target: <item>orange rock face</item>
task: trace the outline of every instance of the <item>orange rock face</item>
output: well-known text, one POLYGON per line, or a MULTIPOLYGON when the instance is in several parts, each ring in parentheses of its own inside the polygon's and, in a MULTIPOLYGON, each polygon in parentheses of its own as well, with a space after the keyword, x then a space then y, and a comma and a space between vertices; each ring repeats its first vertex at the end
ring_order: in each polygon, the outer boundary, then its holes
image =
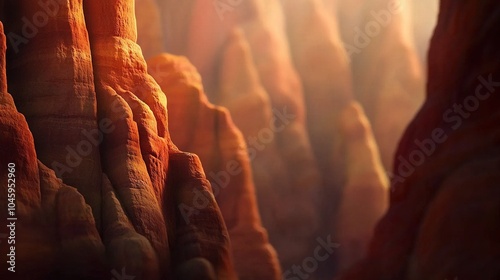
MULTIPOLYGON (((37 155, 35 151, 35 142, 24 117, 17 110, 12 97, 7 91, 7 83, 5 67, 5 38, 2 27, 1 38, 1 76, 0 111, 1 141, 2 147, 0 161, 3 166, 10 166, 8 173, 2 172, 1 177, 4 182, 11 178, 11 184, 2 186, 2 191, 0 195, 2 211, 1 216, 4 221, 9 217, 14 217, 18 220, 8 223, 13 226, 10 230, 9 236, 15 236, 15 243, 1 242, 0 247, 3 251, 15 256, 13 265, 8 265, 13 270, 2 269, 0 273, 5 278, 12 277, 12 270, 17 272, 16 279, 52 279, 55 267, 62 267, 57 271, 61 278, 74 276, 78 279, 95 279, 104 273, 104 246, 100 241, 99 233, 90 206, 86 204, 83 197, 75 188, 69 187, 56 178, 54 172, 37 160, 37 155), (80 252, 76 258, 75 252, 80 252)), ((2 262, 7 263, 7 257, 2 257, 2 262)))
POLYGON ((161 200, 164 196, 164 191, 171 195, 165 187, 166 177, 168 169, 168 150, 167 125, 166 98, 154 81, 147 73, 146 65, 139 47, 135 42, 137 37, 135 30, 134 5, 129 1, 113 2, 107 3, 90 3, 85 5, 86 14, 90 16, 86 19, 93 55, 94 69, 99 107, 99 116, 102 122, 108 122, 109 131, 103 143, 103 167, 111 183, 116 189, 118 197, 126 201, 124 207, 140 234, 144 235, 151 240, 161 263, 168 263, 168 245, 166 222, 162 214, 161 200), (114 10, 117 5, 123 7, 123 12, 104 16, 104 10, 114 10), (130 25, 119 29, 124 22, 130 25), (139 139, 149 139, 145 143, 139 139), (144 215, 151 218, 144 220, 144 215), (125 21, 126 17, 133 20, 125 21))
MULTIPOLYGON (((228 112, 224 109, 210 104, 204 95, 200 77, 195 68, 185 58, 165 54, 152 58, 148 63, 151 74, 157 79, 163 91, 167 93, 169 102, 169 126, 174 141, 180 149, 199 154, 205 173, 209 180, 227 226, 232 246, 232 254, 239 279, 281 279, 280 270, 276 253, 268 242, 266 230, 262 227, 255 197, 255 190, 245 144, 242 136, 233 124, 228 112), (191 130, 184 129, 188 123, 191 130)), ((188 221, 194 216, 199 215, 199 209, 205 205, 206 201, 203 195, 195 197, 196 201, 195 208, 179 205, 184 218, 188 221)))
POLYGON ((497 19, 499 5, 489 0, 483 2, 442 0, 442 10, 430 53, 428 100, 405 132, 396 154, 395 145, 418 108, 423 94, 422 71, 412 37, 409 0, 295 0, 213 0, 118 0, 100 1, 80 0, 0 1, 0 16, 6 28, 0 31, 0 169, 0 220, 9 221, 7 240, 0 229, 0 251, 16 253, 0 255, 0 261, 11 268, 0 270, 0 278, 14 279, 214 279, 331 279, 342 271, 341 279, 499 279, 497 238, 499 234, 497 177, 499 136, 496 91, 499 85, 497 19), (386 173, 394 163, 391 192, 386 173), (16 244, 11 243, 15 226, 16 244))
POLYGON ((38 157, 42 163, 53 169, 64 182, 77 188, 84 196, 88 204, 92 206, 94 216, 99 226, 101 197, 100 191, 101 169, 99 150, 87 138, 98 130, 96 100, 89 42, 84 20, 82 1, 60 4, 56 2, 46 11, 40 4, 18 1, 5 3, 6 19, 5 24, 9 42, 7 67, 9 88, 18 109, 26 118, 34 138, 38 157), (22 21, 20 15, 26 16, 22 21), (35 13, 42 16, 34 17, 35 13), (67 24, 71 19, 72 25, 67 24))
MULTIPOLYGON (((0 118, 2 151, 1 165, 15 164, 17 179, 16 197, 17 239, 16 255, 19 272, 16 279, 108 279, 126 275, 140 279, 236 279, 231 257, 231 249, 227 229, 211 188, 197 156, 179 151, 171 141, 168 126, 166 96, 149 74, 136 37, 134 1, 86 2, 76 0, 50 2, 53 15, 43 7, 48 19, 30 40, 22 41, 7 56, 7 71, 2 67, 0 118), (186 222, 176 205, 195 206, 193 196, 198 193, 206 194, 206 207, 199 210, 199 215, 186 222), (7 79, 16 104, 7 92, 7 79), (25 120, 16 107, 26 116, 25 120)), ((26 0, 6 4, 6 34, 26 35, 25 19, 42 8, 26 0)), ((8 209, 7 185, 2 185, 0 207, 8 209)), ((2 39, 1 60, 5 66, 5 38, 2 39)), ((8 213, 2 209, 2 220, 6 219, 8 213)), ((2 242, 2 251, 9 248, 2 242)), ((6 172, 0 176, 7 181, 6 172)))

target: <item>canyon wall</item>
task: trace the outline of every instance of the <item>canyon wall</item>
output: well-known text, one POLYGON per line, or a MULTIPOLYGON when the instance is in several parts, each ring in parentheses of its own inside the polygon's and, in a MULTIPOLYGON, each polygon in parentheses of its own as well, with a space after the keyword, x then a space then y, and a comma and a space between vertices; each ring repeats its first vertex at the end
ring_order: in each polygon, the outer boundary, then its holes
POLYGON ((496 279, 500 276, 498 262, 498 238, 500 231, 498 216, 499 200, 498 179, 498 150, 499 136, 498 89, 500 78, 499 57, 500 41, 496 35, 500 27, 499 6, 497 1, 454 1, 442 0, 440 6, 440 14, 429 52, 427 96, 426 101, 406 131, 397 150, 389 211, 378 226, 367 258, 349 271, 342 279, 373 279, 373 274, 382 279, 496 279))
MULTIPOLYGON (((396 49, 408 62, 393 58, 394 69, 408 68, 408 72, 388 70, 400 76, 395 81, 387 74, 382 87, 359 95, 358 84, 369 85, 378 77, 375 72, 359 81, 360 74, 343 39, 341 31, 361 22, 347 24, 328 11, 338 4, 314 0, 292 1, 236 1, 228 3, 224 1, 189 1, 179 4, 174 1, 158 0, 161 12, 167 51, 186 56, 200 72, 209 100, 227 108, 246 139, 263 224, 268 230, 271 243, 276 249, 284 270, 302 262, 312 251, 319 236, 331 235, 344 244, 342 255, 356 255, 339 266, 347 267, 363 256, 374 226, 387 207, 387 179, 382 165, 391 162, 397 140, 418 105, 418 89, 407 92, 398 85, 416 87, 421 86, 418 58, 415 63, 411 40, 405 40, 411 29, 400 26, 403 16, 391 23, 391 31, 383 32, 378 41, 387 43, 374 44, 360 60, 364 63, 380 63, 376 49, 396 49), (341 115, 359 101, 365 109, 359 109, 354 120, 363 122, 361 134, 346 135, 341 115), (353 139, 360 139, 369 154, 360 158, 353 156, 353 139), (358 169, 372 177, 364 182, 352 183, 358 169), (401 103, 400 110, 389 116, 386 102, 401 103), (351 215, 362 217, 364 212, 374 214, 357 222, 343 223, 351 215), (366 203, 366 209, 355 214, 350 212, 360 203, 366 203), (363 202, 358 193, 366 193, 369 198, 363 202), (408 101, 408 107, 400 100, 398 96, 408 101), (373 122, 380 124, 371 132, 373 122), (377 143, 384 145, 381 154, 377 143), (369 121, 364 121, 366 110, 369 121), (353 233, 362 228, 362 233, 353 233)), ((327 276, 335 270, 334 257, 323 265, 327 276)), ((364 10, 355 14, 371 9, 369 2, 364 1, 364 10)))
POLYGON ((321 179, 306 130, 305 111, 301 82, 292 63, 284 27, 285 23, 280 1, 253 1, 241 1, 233 10, 225 10, 222 3, 215 4, 205 1, 188 1, 180 5, 173 1, 159 1, 167 43, 166 51, 186 56, 194 64, 201 74, 208 98, 214 103, 225 105, 234 116, 235 125, 241 127, 249 148, 249 156, 252 160, 256 189, 264 226, 268 229, 271 242, 276 249, 283 265, 287 267, 299 262, 308 254, 320 229, 320 221, 318 204, 319 191, 322 185, 321 179), (250 118, 242 113, 249 112, 257 118, 250 118), (248 83, 253 87, 245 87, 248 83), (252 101, 247 103, 242 100, 252 101))
MULTIPOLYGON (((140 279, 332 279, 342 273, 341 279, 472 279, 478 270, 485 279, 498 279, 496 245, 490 242, 499 232, 494 210, 499 207, 495 189, 497 128, 496 102, 498 41, 495 36, 497 5, 492 2, 442 0, 440 17, 430 50, 427 99, 418 113, 425 93, 422 65, 423 36, 412 27, 412 2, 389 0, 246 0, 186 0, 120 0, 102 1, 76 0, 0 1, 0 18, 6 28, 0 35, 0 164, 16 174, 0 173, 3 182, 16 175, 17 250, 17 279, 117 279, 126 276, 140 279), (474 239, 477 232, 487 237, 482 242, 474 239)), ((8 218, 9 188, 0 185, 1 220, 8 218)), ((1 252, 10 250, 5 242, 0 243, 1 252)), ((10 277, 4 269, 0 275, 10 277)))
MULTIPOLYGON (((18 184, 16 190, 17 244, 16 253, 18 273, 14 279, 108 279, 122 275, 143 279, 237 279, 231 256, 231 246, 222 214, 197 156, 179 151, 170 139, 165 95, 152 77, 147 72, 147 67, 137 40, 134 2, 126 0, 102 2, 72 0, 51 2, 46 6, 30 1, 5 2, 4 11, 5 32, 9 41, 9 50, 5 56, 5 36, 2 42, 2 127, 2 165, 15 164, 18 184), (184 204, 194 208, 193 193, 206 193, 206 206, 187 223, 175 205, 184 204)), ((2 185, 1 202, 3 221, 7 215, 7 186, 2 185)), ((1 243, 2 252, 7 250, 7 243, 1 243)), ((1 274, 7 278, 10 271, 2 270, 1 274)), ((7 181, 7 174, 2 172, 2 180, 7 181)))
MULTIPOLYGON (((199 74, 186 58, 165 54, 154 57, 147 62, 151 75, 155 77, 168 99, 169 119, 169 127, 172 134, 172 139, 180 149, 197 154, 200 158, 227 227, 231 241, 232 255, 239 279, 281 279, 281 273, 276 253, 274 249, 269 243, 266 230, 262 226, 256 200, 254 184, 248 156, 244 139, 233 123, 227 110, 209 103, 204 93, 199 74)), ((209 202, 200 194, 196 199, 196 208, 179 205, 184 219, 190 220, 193 215, 198 215, 199 209, 204 207, 209 202)))

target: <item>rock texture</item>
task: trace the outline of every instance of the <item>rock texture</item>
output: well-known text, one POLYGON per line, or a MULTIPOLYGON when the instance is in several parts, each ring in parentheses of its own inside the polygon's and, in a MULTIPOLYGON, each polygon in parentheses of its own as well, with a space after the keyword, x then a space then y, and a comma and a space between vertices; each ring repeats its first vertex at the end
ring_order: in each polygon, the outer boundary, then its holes
POLYGON ((147 73, 146 65, 136 41, 137 37, 135 22, 133 1, 114 1, 106 3, 89 2, 85 4, 87 25, 92 49, 100 120, 109 123, 110 128, 103 143, 103 168, 112 184, 117 190, 118 197, 125 201, 124 207, 139 232, 153 241, 152 245, 158 255, 160 263, 168 263, 168 243, 166 225, 161 209, 162 198, 172 196, 168 189, 164 187, 168 169, 168 151, 166 98, 154 81, 147 73), (117 6, 122 6, 121 11, 104 15, 106 10, 114 11, 117 6), (150 217, 144 220, 144 216, 150 217))
POLYGON ((368 257, 341 279, 373 279, 374 275, 379 279, 496 279, 500 276, 498 256, 498 238, 500 231, 498 216, 499 205, 498 172, 499 115, 497 109, 500 101, 496 93, 500 84, 499 52, 500 42, 496 33, 500 25, 500 5, 495 1, 457 1, 442 0, 440 7, 440 14, 429 53, 429 78, 426 102, 408 128, 398 148, 394 171, 398 176, 394 178, 390 209, 377 228, 368 257))
MULTIPOLYGON (((186 58, 164 54, 147 61, 152 76, 156 78, 169 100, 169 126, 173 140, 180 149, 199 154, 205 173, 209 180, 227 226, 232 245, 232 254, 239 279, 280 279, 281 275, 278 261, 275 251, 268 242, 266 230, 262 227, 256 201, 254 185, 245 143, 241 134, 235 127, 227 110, 210 104, 204 94, 200 76, 195 69, 186 58), (191 130, 184 129, 188 123, 191 130)), ((183 207, 184 218, 190 220, 206 202, 203 196, 197 197, 200 207, 192 208, 183 207)))
MULTIPOLYGON (((7 172, 1 172, 1 179, 6 183, 8 178, 12 179, 11 184, 15 184, 15 192, 7 192, 7 184, 3 185, 0 195, 2 211, 1 216, 4 221, 9 217, 16 217, 15 226, 16 235, 15 244, 1 241, 0 248, 5 252, 10 252, 11 245, 15 245, 16 274, 15 279, 61 279, 68 277, 79 279, 97 279, 98 275, 102 275, 104 270, 104 247, 100 240, 99 233, 90 207, 85 202, 83 197, 76 189, 63 184, 61 180, 56 178, 54 172, 37 160, 34 140, 25 117, 18 112, 12 97, 7 91, 7 84, 5 64, 5 38, 2 27, 0 39, 1 85, 0 110, 1 142, 0 161, 3 166, 14 166, 8 172, 14 176, 8 176, 7 172), (8 211, 8 198, 15 198, 15 205, 13 212, 8 211), (61 267, 56 273, 55 267, 61 267), (77 259, 74 252, 79 252, 77 259)), ((2 277, 12 277, 12 273, 4 268, 1 272, 2 277)), ((8 262, 5 254, 2 258, 2 263, 8 262)))
MULTIPOLYGON (((0 115, 1 137, 1 163, 5 166, 11 162, 16 164, 17 186, 17 269, 16 279, 108 279, 129 275, 135 279, 236 279, 231 257, 231 248, 225 223, 197 156, 179 151, 170 139, 165 95, 152 77, 148 75, 145 61, 137 42, 133 0, 120 0, 104 2, 69 0, 38 3, 27 1, 10 2, 5 4, 6 32, 7 36, 26 35, 27 29, 36 33, 7 54, 7 71, 2 66, 0 115), (176 205, 194 206, 196 193, 205 193, 206 207, 199 210, 199 215, 186 223, 176 205), (34 20, 46 19, 45 23, 37 22, 36 30, 22 25, 33 16, 34 20), (7 91, 7 79, 15 102, 7 91), (26 116, 26 121, 17 108, 26 116)), ((1 199, 2 221, 7 217, 7 185, 2 185, 1 199)), ((5 62, 5 38, 3 37, 0 58, 5 62)), ((7 181, 7 173, 1 172, 2 180, 7 181)), ((6 243, 1 243, 2 249, 7 250, 6 243)))
POLYGON ((29 4, 23 1, 6 1, 4 5, 9 46, 8 50, 9 60, 7 66, 9 87, 18 109, 26 118, 34 138, 38 157, 42 163, 56 171, 58 176, 66 183, 77 188, 91 208, 99 226, 101 197, 100 191, 101 173, 100 155, 98 149, 89 142, 85 134, 91 134, 98 129, 96 99, 89 42, 84 20, 82 1, 54 2, 50 9, 46 10, 36 3, 29 4))
MULTIPOLYGON (((136 41, 135 15, 134 2, 120 0, 104 3, 90 2, 85 5, 89 34, 93 53, 94 71, 96 78, 96 91, 98 96, 100 117, 111 121, 116 127, 115 131, 110 132, 104 143, 104 168, 120 198, 126 201, 124 206, 138 232, 150 240, 161 264, 169 262, 169 246, 174 244, 172 261, 177 270, 178 277, 182 279, 184 274, 201 265, 207 269, 206 273, 213 273, 218 278, 232 280, 235 276, 229 256, 229 242, 225 226, 216 203, 210 192, 209 185, 200 171, 201 165, 196 156, 180 153, 169 140, 166 97, 152 77, 147 74, 147 67, 136 41), (189 222, 180 219, 180 214, 175 207, 175 203, 194 203, 191 198, 196 191, 207 193, 207 207, 201 210, 200 217, 189 222), (116 14, 108 15, 107 10, 116 10, 116 14)), ((169 275, 168 266, 162 265, 162 275, 169 275)))

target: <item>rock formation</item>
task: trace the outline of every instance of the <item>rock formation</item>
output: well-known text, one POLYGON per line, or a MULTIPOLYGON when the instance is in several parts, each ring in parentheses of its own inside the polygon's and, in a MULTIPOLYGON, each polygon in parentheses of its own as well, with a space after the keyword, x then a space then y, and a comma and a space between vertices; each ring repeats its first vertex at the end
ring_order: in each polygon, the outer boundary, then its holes
POLYGON ((250 47, 241 30, 235 29, 225 47, 221 66, 220 93, 220 103, 227 107, 247 141, 249 155, 254 173, 258 199, 264 224, 270 233, 270 240, 280 254, 282 263, 286 266, 288 256, 303 254, 308 251, 307 236, 318 229, 319 220, 316 203, 317 189, 303 187, 306 185, 294 181, 286 164, 287 157, 282 156, 278 148, 279 142, 278 137, 292 121, 294 116, 290 118, 286 110, 281 110, 272 107, 267 93, 261 84, 257 71, 253 64, 250 47), (287 204, 295 207, 283 207, 283 203, 287 204), (300 244, 295 240, 306 240, 300 244), (298 228, 306 230, 295 230, 298 228))
POLYGON ((112 185, 116 188, 118 197, 127 202, 123 205, 140 234, 146 235, 151 240, 161 263, 168 263, 168 243, 166 225, 161 208, 162 200, 173 195, 165 186, 168 169, 168 142, 166 98, 152 78, 147 75, 146 65, 136 41, 137 37, 133 1, 112 1, 108 3, 85 2, 87 26, 91 45, 100 120, 109 123, 110 128, 103 143, 103 167, 112 185), (114 11, 119 4, 123 9, 104 15, 106 10, 114 11), (149 139, 142 143, 140 139, 149 139), (144 220, 144 215, 151 218, 144 220))
POLYGON ((321 192, 324 200, 321 212, 326 225, 324 231, 334 234, 335 238, 341 245, 338 251, 338 267, 343 270, 364 256, 375 225, 384 213, 387 205, 387 180, 370 124, 361 106, 354 99, 350 63, 348 56, 341 41, 338 23, 331 18, 323 2, 315 0, 303 0, 292 2, 283 2, 287 23, 288 36, 295 65, 303 82, 309 134, 323 179, 324 184, 321 192))
MULTIPOLYGON (((197 156, 179 151, 170 140, 165 95, 149 74, 137 40, 133 0, 120 0, 104 2, 70 0, 38 3, 27 1, 10 2, 5 4, 6 35, 18 40, 7 56, 7 71, 2 67, 0 125, 2 129, 1 163, 6 166, 11 162, 16 165, 17 185, 17 267, 20 271, 15 279, 109 279, 123 274, 139 279, 236 279, 230 255, 230 245, 226 226, 197 156), (183 204, 193 208, 195 193, 205 193, 206 207, 188 223, 182 218, 182 213, 174 206, 183 204), (7 80, 16 104, 7 92, 7 80), (29 40, 22 37, 31 31, 29 40), (26 22, 33 16, 34 23, 26 22), (27 123, 17 108, 26 116, 27 123)), ((7 210, 7 185, 2 185, 0 207, 7 210)), ((5 59, 5 38, 1 55, 5 59)), ((2 220, 6 220, 7 213, 2 209, 2 220)), ((6 173, 2 172, 2 180, 7 181, 6 173)))
MULTIPOLYGON (((337 211, 342 199, 342 191, 346 181, 346 147, 347 141, 342 137, 340 114, 353 99, 351 71, 347 54, 341 42, 337 22, 331 18, 322 2, 315 0, 302 0, 298 1, 282 1, 287 22, 287 35, 291 50, 293 61, 303 83, 307 120, 307 129, 322 178, 323 184, 320 192, 323 199, 321 203, 321 210, 323 221, 327 225, 323 230, 332 234, 330 227, 338 217, 337 211)), ((352 159, 351 165, 355 163, 358 159, 352 159)))
POLYGON ((104 3, 90 2, 85 4, 88 29, 92 48, 98 100, 103 106, 99 109, 101 118, 108 119, 117 127, 116 131, 110 133, 104 143, 104 170, 108 172, 111 182, 116 189, 119 197, 126 201, 125 208, 138 232, 148 237, 157 253, 160 263, 168 262, 168 246, 173 243, 173 262, 181 275, 196 267, 202 258, 207 258, 216 278, 229 279, 235 278, 229 254, 229 245, 225 226, 206 179, 199 174, 201 165, 196 156, 180 153, 170 141, 167 116, 166 97, 152 77, 147 74, 147 67, 136 41, 135 14, 133 0, 119 0, 104 3), (174 207, 176 203, 184 203, 189 206, 193 204, 192 196, 197 192, 207 193, 207 207, 201 210, 200 217, 192 219, 188 222, 175 216, 181 213, 174 207), (116 11, 110 15, 107 10, 116 11), (145 214, 151 219, 143 219, 145 214), (123 24, 129 24, 124 29, 123 24))
MULTIPOLYGON (((209 99, 217 104, 226 106, 246 139, 253 170, 258 199, 264 226, 268 229, 271 242, 277 250, 284 269, 300 262, 312 250, 310 246, 319 235, 335 233, 338 215, 337 211, 343 196, 342 190, 347 182, 347 167, 375 163, 369 160, 351 158, 349 163, 346 159, 347 145, 341 131, 340 115, 353 100, 353 85, 348 57, 340 38, 339 28, 321 1, 307 0, 292 3, 276 1, 237 1, 229 3, 222 1, 189 1, 179 5, 176 1, 159 0, 167 51, 187 56, 199 70, 209 99), (291 116, 283 127, 279 116, 291 116)), ((382 171, 376 163, 372 168, 381 176, 372 185, 381 192, 385 187, 382 171)), ((377 210, 366 224, 368 229, 374 225, 381 213, 377 210)), ((372 203, 384 209, 385 200, 379 195, 380 200, 372 203)), ((368 150, 378 158, 377 147, 372 145, 368 150)), ((356 205, 356 199, 352 196, 349 205, 356 205)), ((366 243, 370 235, 366 234, 362 243, 366 243)), ((387 138, 394 142, 396 137, 392 135, 387 138)))
POLYGON ((89 42, 84 20, 82 1, 73 1, 76 4, 53 2, 46 11, 40 4, 27 4, 22 1, 5 1, 5 25, 9 42, 7 67, 9 88, 18 109, 26 118, 34 138, 38 157, 42 163, 53 169, 66 184, 76 187, 92 208, 98 226, 99 226, 101 198, 100 188, 101 176, 101 167, 99 151, 88 139, 88 135, 92 135, 98 130, 96 100, 89 42))
POLYGON ((303 83, 307 118, 307 126, 316 158, 323 174, 330 174, 334 171, 336 176, 324 176, 325 184, 329 185, 341 184, 343 157, 339 148, 341 144, 339 130, 334 121, 330 124, 325 122, 338 119, 340 111, 353 99, 352 90, 352 79, 350 71, 348 58, 341 41, 336 21, 331 20, 322 3, 317 0, 302 0, 293 2, 287 1, 283 2, 287 25, 288 35, 293 61, 303 83))
MULTIPOLYGON (((0 1, 0 17, 6 28, 0 31, 0 148, 1 182, 16 182, 16 190, 0 183, 0 221, 15 216, 16 244, 0 230, 0 252, 15 252, 16 256, 2 254, 0 261, 16 270, 15 279, 241 279, 331 279, 340 271, 342 280, 383 279, 499 279, 498 261, 498 223, 499 193, 496 189, 500 133, 496 127, 500 117, 496 111, 500 81, 498 35, 500 5, 491 0, 479 2, 442 0, 440 18, 430 51, 427 101, 405 132, 396 154, 396 144, 420 103, 423 91, 422 72, 416 49, 422 50, 421 38, 412 32, 410 0, 295 0, 213 0, 118 0, 100 1, 80 0, 0 1), (385 173, 393 165, 391 192, 385 173), (318 256, 318 244, 329 254, 318 256)), ((1 269, 1 279, 13 278, 9 270, 1 269)))
POLYGON ((342 279, 404 279, 497 279, 500 275, 498 256, 499 249, 498 240, 500 230, 498 211, 500 205, 498 183, 500 179, 497 171, 499 162, 498 145, 500 138, 498 124, 500 116, 497 109, 500 101, 497 94, 500 78, 500 42, 496 34, 500 26, 500 5, 495 1, 457 1, 442 0, 440 7, 440 14, 429 52, 429 71, 426 102, 406 131, 397 152, 389 211, 378 226, 367 258, 347 273, 342 279))
MULTIPOLYGON (((5 53, 6 43, 2 25, 0 35, 1 46, 0 53, 1 83, 0 112, 1 140, 0 161, 3 166, 10 166, 9 175, 5 172, 1 172, 1 178, 5 183, 9 177, 14 186, 8 193, 6 184, 2 185, 2 191, 0 195, 2 210, 1 214, 2 220, 6 221, 8 217, 15 217, 15 234, 10 236, 15 236, 14 251, 15 259, 14 269, 16 273, 15 279, 62 279, 66 277, 73 277, 77 279, 97 279, 98 275, 102 275, 104 270, 104 247, 100 240, 99 233, 90 207, 84 201, 83 197, 76 189, 63 184, 61 180, 56 178, 54 172, 38 161, 34 140, 25 117, 18 112, 12 96, 7 91, 7 78, 5 66, 5 53), (10 206, 7 212, 9 199, 13 199, 14 207, 10 206), (54 267, 61 267, 56 273, 54 267), (77 258, 74 252, 79 252, 77 258)), ((12 247, 6 242, 1 242, 0 247, 3 252, 11 252, 12 247)), ((3 278, 12 277, 12 272, 3 267, 1 274, 3 278)), ((4 255, 1 260, 4 264, 11 258, 4 255)))
POLYGON ((338 214, 336 215, 334 232, 339 243, 340 243, 338 264, 340 270, 347 269, 365 256, 376 224, 385 213, 388 203, 388 182, 371 129, 370 124, 361 107, 357 102, 353 102, 341 111, 339 118, 341 136, 346 143, 344 147, 346 164, 345 169, 346 182, 342 192, 338 214))
POLYGON ((394 152, 401 135, 421 104, 424 94, 424 86, 422 68, 415 49, 413 35, 410 23, 411 10, 407 0, 398 1, 394 0, 377 0, 349 1, 338 1, 337 15, 342 36, 347 52, 350 58, 353 76, 354 94, 363 106, 371 122, 378 145, 380 149, 382 160, 386 169, 390 171, 394 158, 394 152))
MULTIPOLYGON (((278 112, 287 119, 287 123, 279 133, 258 130, 256 135, 249 135, 243 130, 245 137, 257 141, 261 151, 267 152, 268 143, 274 142, 280 159, 277 164, 283 163, 286 181, 278 181, 283 175, 271 173, 262 166, 258 167, 253 163, 255 178, 268 177, 266 186, 259 185, 264 180, 255 180, 264 226, 268 229, 271 241, 278 252, 282 265, 289 266, 300 261, 310 250, 308 243, 313 243, 319 232, 320 221, 316 204, 321 181, 307 133, 301 83, 292 63, 287 42, 281 5, 279 1, 266 1, 256 0, 239 2, 230 8, 218 2, 196 1, 185 2, 181 5, 174 1, 160 0, 159 4, 162 12, 168 51, 177 54, 185 55, 194 64, 201 74, 209 99, 219 105, 224 97, 224 104, 229 106, 227 94, 228 83, 238 84, 226 79, 228 57, 225 53, 242 37, 248 46, 252 65, 257 73, 259 88, 270 102, 271 112, 278 112), (259 192, 266 189, 269 184, 275 189, 273 198, 259 192), (264 137, 266 143, 262 144, 257 137, 264 137), (271 209, 262 206, 273 204, 271 209), (280 217, 276 219, 268 219, 268 217, 280 217), (298 204, 302 207, 291 207, 298 204), (276 205, 279 200, 281 205, 276 205)), ((238 126, 252 127, 257 128, 262 120, 247 119, 244 124, 236 116, 235 121, 238 126)), ((269 107, 263 106, 255 114, 264 117, 269 113, 269 107)), ((231 92, 230 94, 243 95, 243 93, 231 92)), ((269 122, 263 128, 268 130, 269 122)), ((235 112, 236 106, 229 110, 235 112)), ((248 146, 253 146, 249 141, 248 146)))
MULTIPOLYGON (((158 81, 163 91, 167 93, 169 113, 169 126, 173 140, 180 149, 196 153, 200 158, 227 226, 232 246, 232 254, 239 279, 280 279, 281 275, 278 261, 275 251, 268 242, 266 230, 262 227, 255 196, 255 190, 248 156, 244 139, 232 122, 227 110, 210 104, 204 95, 200 77, 196 70, 186 58, 164 54, 147 61, 151 73, 158 81), (185 129, 188 123, 191 130, 185 129)), ((181 206, 185 219, 189 220, 192 215, 197 215, 198 209, 188 208, 181 206)), ((201 208, 206 202, 203 195, 197 198, 201 208)))

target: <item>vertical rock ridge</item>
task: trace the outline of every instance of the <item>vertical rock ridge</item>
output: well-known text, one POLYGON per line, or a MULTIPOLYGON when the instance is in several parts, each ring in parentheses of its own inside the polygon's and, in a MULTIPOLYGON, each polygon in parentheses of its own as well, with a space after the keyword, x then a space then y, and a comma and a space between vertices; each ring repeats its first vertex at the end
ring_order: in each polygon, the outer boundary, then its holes
POLYGON ((6 33, 12 38, 27 36, 24 40, 10 40, 7 59, 7 70, 9 78, 9 86, 19 111, 26 117, 35 141, 37 156, 45 165, 55 170, 57 175, 67 184, 74 186, 84 195, 86 202, 91 205, 98 227, 100 214, 100 175, 101 171, 99 149, 90 143, 84 133, 97 130, 96 113, 96 102, 90 48, 83 14, 82 0, 52 2, 53 6, 46 11, 40 4, 30 1, 9 1, 5 3, 6 15, 6 33))
MULTIPOLYGON (((279 279, 279 267, 276 255, 273 248, 268 244, 266 232, 262 227, 258 211, 253 180, 243 138, 234 125, 227 111, 208 102, 204 94, 200 78, 196 70, 186 58, 163 54, 150 60, 149 65, 152 75, 157 78, 160 85, 169 98, 170 126, 173 139, 180 149, 195 153, 199 156, 210 183, 228 230, 229 236, 231 240, 233 260, 239 279, 279 279), (186 132, 185 127, 186 123, 192 124, 192 133, 186 132), (252 246, 248 248, 248 242, 252 242, 252 246)), ((196 213, 199 209, 195 207, 186 212, 185 217, 188 221, 194 216, 201 215, 196 213)), ((196 199, 203 201, 203 196, 196 199)))
POLYGON ((134 2, 130 0, 118 0, 109 2, 84 1, 85 14, 93 57, 94 72, 99 108, 100 121, 110 123, 110 132, 104 136, 104 147, 103 162, 104 169, 117 193, 118 198, 123 202, 124 209, 138 233, 147 238, 155 250, 163 272, 168 274, 170 261, 167 229, 160 203, 161 192, 169 190, 165 188, 166 176, 168 169, 168 132, 166 104, 166 98, 152 78, 147 73, 147 67, 139 47, 136 43, 137 37, 134 2), (156 120, 156 127, 151 126, 150 120, 156 120))

